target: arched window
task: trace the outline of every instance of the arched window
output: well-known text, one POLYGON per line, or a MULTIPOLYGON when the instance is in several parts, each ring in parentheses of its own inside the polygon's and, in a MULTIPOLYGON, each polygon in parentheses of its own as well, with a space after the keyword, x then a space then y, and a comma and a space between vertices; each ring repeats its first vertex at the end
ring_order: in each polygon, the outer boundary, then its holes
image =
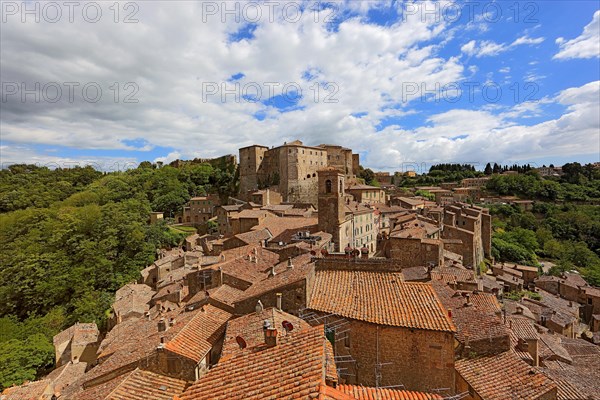
POLYGON ((332 191, 332 184, 331 180, 327 180, 325 183, 325 192, 327 193, 331 193, 332 191))
POLYGON ((340 194, 343 193, 343 184, 341 179, 339 182, 339 192, 340 194))

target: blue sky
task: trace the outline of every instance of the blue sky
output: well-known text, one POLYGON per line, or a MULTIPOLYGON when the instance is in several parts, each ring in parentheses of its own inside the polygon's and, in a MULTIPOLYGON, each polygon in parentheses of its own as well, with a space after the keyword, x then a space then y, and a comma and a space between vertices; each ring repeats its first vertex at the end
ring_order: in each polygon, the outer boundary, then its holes
POLYGON ((600 20, 598 1, 457 2, 345 1, 321 3, 316 10, 314 1, 284 2, 271 10, 259 1, 250 9, 243 3, 228 2, 230 10, 221 9, 221 3, 141 1, 135 15, 136 23, 115 22, 107 7, 101 20, 91 24, 76 14, 75 21, 22 20, 20 14, 3 8, 0 66, 2 70, 2 110, 0 120, 2 165, 21 162, 65 164, 90 163, 105 169, 128 167, 144 160, 169 162, 177 158, 215 157, 254 143, 277 145, 297 138, 308 144, 339 143, 359 151, 364 165, 377 170, 401 170, 408 165, 444 162, 561 164, 568 161, 600 162, 600 20), (70 100, 66 82, 78 84, 70 100), (41 89, 40 101, 35 102, 36 83, 41 89), (97 87, 103 94, 93 100, 97 87), (62 95, 56 96, 56 87, 62 87, 62 95), (23 87, 31 90, 23 97, 23 87), (251 12, 261 10, 260 18, 251 12))

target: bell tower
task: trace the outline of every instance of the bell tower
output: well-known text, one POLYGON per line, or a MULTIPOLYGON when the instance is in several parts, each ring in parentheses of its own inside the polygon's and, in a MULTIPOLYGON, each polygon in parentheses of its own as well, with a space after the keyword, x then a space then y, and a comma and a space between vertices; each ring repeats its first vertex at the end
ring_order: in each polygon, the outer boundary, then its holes
POLYGON ((340 226, 345 220, 345 209, 344 202, 345 188, 344 175, 339 172, 337 168, 328 167, 318 171, 318 222, 319 230, 332 234, 332 241, 334 242, 336 251, 341 251, 340 242, 340 226))

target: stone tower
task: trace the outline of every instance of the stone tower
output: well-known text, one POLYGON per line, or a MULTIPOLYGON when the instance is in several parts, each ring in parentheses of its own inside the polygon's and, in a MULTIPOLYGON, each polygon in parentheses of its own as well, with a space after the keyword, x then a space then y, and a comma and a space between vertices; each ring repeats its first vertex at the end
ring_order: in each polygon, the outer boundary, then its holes
POLYGON ((340 226, 344 223, 345 219, 344 190, 344 175, 336 168, 332 167, 328 167, 318 171, 318 224, 319 230, 332 234, 332 239, 336 251, 341 251, 340 236, 340 226))
POLYGON ((259 172, 265 153, 269 150, 267 146, 254 145, 239 149, 239 172, 240 178, 239 195, 242 199, 246 198, 248 191, 257 190, 259 185, 259 172))

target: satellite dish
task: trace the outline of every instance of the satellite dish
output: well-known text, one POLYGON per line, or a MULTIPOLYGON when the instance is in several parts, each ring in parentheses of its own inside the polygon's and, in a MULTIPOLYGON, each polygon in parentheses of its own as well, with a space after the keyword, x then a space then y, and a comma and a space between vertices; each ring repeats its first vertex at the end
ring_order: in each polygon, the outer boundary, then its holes
POLYGON ((236 341, 240 347, 240 349, 245 349, 247 346, 246 342, 241 336, 237 336, 236 339, 236 341))
POLYGON ((288 321, 283 321, 282 324, 283 328, 287 331, 285 332, 289 332, 293 331, 294 327, 292 323, 288 321))

